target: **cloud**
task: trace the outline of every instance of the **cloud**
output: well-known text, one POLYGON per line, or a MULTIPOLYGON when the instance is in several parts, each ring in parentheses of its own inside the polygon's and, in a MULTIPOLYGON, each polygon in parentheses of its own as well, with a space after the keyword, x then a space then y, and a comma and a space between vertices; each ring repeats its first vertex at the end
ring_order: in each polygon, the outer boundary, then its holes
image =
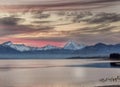
MULTIPOLYGON (((62 42, 66 41, 73 40, 73 39, 79 42, 85 42, 83 41, 87 42, 87 39, 90 44, 93 40, 91 39, 94 39, 94 41, 98 41, 96 40, 101 37, 102 34, 103 37, 109 35, 111 34, 112 36, 113 32, 112 34, 112 30, 116 28, 116 26, 111 26, 107 24, 102 24, 92 27, 86 27, 75 30, 63 31, 51 31, 51 34, 48 30, 48 33, 43 33, 46 34, 47 34, 47 36, 43 35, 44 36, 40 36, 38 35, 37 37, 33 37, 27 36, 29 37, 24 37, 24 38, 37 41, 37 40, 40 41, 38 40, 43 41, 55 41, 62 42), (55 33, 52 33, 53 32, 55 33), (89 41, 90 40, 92 41, 89 41)), ((100 40, 105 39, 103 38, 100 40)))
POLYGON ((25 34, 30 33, 33 32, 31 33, 38 32, 49 32, 54 29, 54 27, 50 27, 46 26, 42 27, 43 26, 39 27, 39 29, 30 28, 29 26, 20 25, 18 26, 0 26, 0 36, 3 36, 1 37, 6 36, 12 35, 10 36, 15 35, 19 34, 18 35, 20 34, 25 34))
POLYGON ((39 24, 50 23, 54 21, 34 21, 32 23, 39 24))
POLYGON ((89 34, 96 33, 101 33, 99 34, 103 33, 112 32, 110 31, 116 27, 117 26, 111 26, 107 24, 100 24, 100 25, 93 27, 88 27, 81 29, 83 33, 91 33, 89 34))
POLYGON ((89 20, 87 21, 90 23, 101 23, 108 22, 108 23, 120 21, 120 14, 112 13, 101 13, 97 14, 94 16, 89 20))
POLYGON ((55 27, 49 26, 40 26, 39 28, 34 31, 45 32, 49 32, 53 31, 55 27))
POLYGON ((76 36, 76 37, 84 35, 88 36, 89 35, 97 35, 101 34, 99 35, 104 34, 108 34, 112 32, 112 30, 113 30, 118 26, 111 26, 107 24, 101 24, 91 27, 86 27, 82 28, 69 32, 70 36, 76 36))
POLYGON ((14 17, 16 16, 10 16, 8 17, 4 17, 0 18, 0 35, 1 37, 6 36, 18 34, 24 34, 22 33, 26 34, 32 32, 49 32, 49 31, 54 29, 54 27, 48 26, 47 25, 43 26, 40 25, 39 28, 35 28, 31 25, 23 24, 25 25, 20 24, 19 22, 23 21, 23 23, 25 19, 14 17))
POLYGON ((37 18, 44 19, 45 18, 49 18, 50 16, 50 14, 42 14, 35 17, 37 18))
POLYGON ((51 5, 56 4, 54 5, 63 4, 65 3, 66 4, 76 3, 85 4, 89 4, 93 3, 91 4, 98 3, 102 3, 115 2, 120 0, 113 0, 115 1, 111 0, 90 0, 86 1, 82 0, 73 0, 75 1, 71 0, 67 1, 61 0, 18 0, 16 1, 12 0, 7 1, 9 2, 1 1, 1 4, 7 4, 11 5, 12 4, 17 4, 17 5, 21 4, 19 5, 23 4, 27 5, 25 4, 31 4, 44 5, 51 5))
MULTIPOLYGON (((119 14, 115 13, 93 13, 89 11, 82 11, 78 10, 72 11, 66 11, 66 12, 62 10, 63 11, 41 11, 43 12, 35 11, 34 13, 34 11, 17 14, 17 16, 1 17, 0 20, 0 35, 2 38, 5 37, 13 38, 26 39, 34 41, 48 41, 61 42, 65 42, 69 40, 74 40, 78 42, 93 43, 97 42, 98 41, 102 41, 106 40, 107 42, 114 41, 115 41, 115 37, 117 42, 119 34, 117 34, 120 31, 118 30, 120 26, 119 25, 120 21, 119 14), (110 38, 114 38, 114 40, 110 40, 110 38), (118 35, 116 37, 115 33, 116 34, 118 35), (40 17, 42 17, 43 15, 43 18, 40 17), (113 35, 114 37, 111 36, 113 35), (41 15, 42 13, 42 16, 41 15)), ((13 14, 16 15, 16 13, 13 14)))
POLYGON ((31 13, 33 14, 33 18, 44 19, 48 18, 52 15, 49 13, 44 13, 41 11, 37 11, 39 12, 36 11, 31 13))
POLYGON ((112 13, 100 12, 96 14, 92 14, 91 12, 82 12, 78 14, 75 14, 72 21, 74 22, 72 23, 77 23, 84 22, 92 24, 96 24, 107 23, 117 22, 120 21, 120 14, 114 13, 112 13))
POLYGON ((93 16, 93 13, 88 11, 83 11, 85 12, 81 12, 77 13, 75 12, 72 22, 74 23, 78 23, 86 21, 86 16, 87 18, 88 16, 87 20, 88 19, 93 16), (89 16, 90 16, 91 17, 89 17, 89 16))
POLYGON ((61 17, 65 17, 64 16, 66 17, 66 19, 64 18, 65 20, 69 20, 73 23, 77 23, 84 22, 91 24, 95 24, 108 23, 116 22, 120 21, 120 14, 118 13, 109 13, 105 12, 93 13, 89 11, 82 11, 78 10, 80 11, 76 10, 78 11, 74 10, 76 11, 65 11, 67 12, 63 11, 58 12, 54 13, 61 17))
POLYGON ((18 21, 19 22, 24 19, 13 17, 15 16, 8 16, 10 17, 6 17, 0 18, 0 24, 5 25, 10 25, 11 26, 18 25, 18 21))
POLYGON ((117 4, 118 6, 120 2, 120 0, 21 0, 23 1, 19 0, 15 1, 16 0, 10 0, 6 2, 2 0, 0 4, 0 8, 4 8, 1 10, 5 11, 18 12, 23 11, 27 11, 40 10, 38 11, 42 10, 40 11, 47 10, 73 10, 71 9, 75 10, 73 9, 86 10, 94 10, 96 9, 109 7, 117 4))
MULTIPOLYGON (((18 14, 14 13, 13 15, 9 14, 11 16, 0 17, 0 36, 7 36, 11 35, 20 34, 34 32, 51 32, 49 31, 54 30, 54 26, 45 25, 41 25, 39 24, 43 24, 51 22, 51 21, 42 20, 36 21, 38 20, 34 20, 36 19, 31 17, 30 18, 25 16, 26 15, 27 15, 29 14, 25 14, 28 12, 24 13, 23 12, 20 16, 20 14, 18 14), (30 19, 31 19, 32 21, 32 22, 30 21, 26 21, 30 19), (21 15, 22 15, 24 17, 21 17, 21 15), (29 23, 31 24, 26 24, 29 23)), ((38 10, 37 12, 39 13, 38 10)), ((40 19, 39 17, 38 19, 40 19)))
POLYGON ((90 26, 82 28, 80 28, 76 30, 70 31, 68 32, 68 36, 66 37, 71 37, 71 39, 73 39, 78 42, 86 44, 94 44, 99 42, 112 43, 119 43, 119 39, 118 39, 120 36, 119 32, 120 33, 119 27, 114 25, 106 24, 98 24, 95 26, 90 26), (115 30, 118 32, 113 32, 113 30, 115 30))
POLYGON ((104 39, 104 37, 109 39, 113 34, 112 30, 113 31, 115 29, 117 30, 118 25, 114 24, 117 22, 119 22, 119 14, 115 13, 97 13, 97 14, 87 11, 82 12, 80 11, 67 11, 69 12, 60 11, 59 13, 59 10, 57 15, 57 12, 51 12, 51 15, 56 15, 56 21, 54 18, 54 21, 50 21, 53 19, 51 17, 50 20, 45 20, 46 18, 44 20, 34 21, 33 22, 37 24, 41 24, 48 25, 50 28, 49 23, 51 23, 53 28, 49 30, 49 28, 43 28, 43 31, 41 30, 42 33, 39 34, 39 30, 37 34, 32 34, 31 33, 32 37, 30 35, 26 37, 22 37, 24 38, 33 40, 52 41, 57 41, 62 42, 67 41, 73 39, 79 42, 86 42, 92 43, 92 41, 94 42, 100 39, 102 42, 104 39), (97 18, 101 18, 99 20, 99 22, 92 22, 90 21, 97 18), (37 37, 33 37, 34 35, 38 35, 37 37), (83 26, 81 22, 84 22, 84 24, 83 26), (59 20, 59 19, 63 19, 64 20, 59 20), (108 34, 109 38, 107 37, 108 34), (101 36, 102 34, 103 38, 101 36), (45 31, 44 33, 42 32, 45 31), (57 23, 58 21, 58 25, 57 23), (74 20, 76 21, 73 21, 74 20), (47 23, 49 24, 46 24, 47 23), (71 28, 72 27, 74 28, 71 28), (95 40, 92 40, 93 39, 95 40))

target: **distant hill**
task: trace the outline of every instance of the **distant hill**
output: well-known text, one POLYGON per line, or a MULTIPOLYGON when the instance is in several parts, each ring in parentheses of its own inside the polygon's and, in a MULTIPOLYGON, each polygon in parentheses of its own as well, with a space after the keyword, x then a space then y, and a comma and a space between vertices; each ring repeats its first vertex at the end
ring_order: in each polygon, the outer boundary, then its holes
POLYGON ((80 50, 77 50, 75 53, 79 54, 79 56, 84 57, 96 57, 94 56, 98 57, 99 56, 100 57, 105 56, 109 56, 110 53, 120 53, 120 44, 111 45, 107 45, 102 43, 98 43, 92 46, 87 46, 84 48, 80 50))

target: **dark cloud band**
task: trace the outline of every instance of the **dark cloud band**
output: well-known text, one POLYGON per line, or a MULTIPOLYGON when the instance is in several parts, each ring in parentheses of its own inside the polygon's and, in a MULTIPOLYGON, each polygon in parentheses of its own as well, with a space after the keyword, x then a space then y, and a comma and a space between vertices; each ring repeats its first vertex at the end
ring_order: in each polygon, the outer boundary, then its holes
POLYGON ((7 11, 19 11, 17 10, 21 11, 19 10, 24 11, 40 10, 38 11, 42 10, 51 10, 64 9, 62 10, 68 9, 66 10, 71 9, 79 9, 84 10, 82 9, 86 10, 91 8, 91 10, 94 9, 102 8, 108 6, 106 7, 111 6, 116 4, 114 3, 119 4, 120 2, 120 0, 73 0, 75 1, 71 0, 67 1, 66 2, 62 0, 55 0, 47 2, 47 0, 46 1, 42 1, 42 4, 40 0, 38 1, 27 1, 28 3, 29 4, 25 3, 27 4, 21 3, 20 5, 18 0, 18 4, 12 5, 12 3, 8 5, 4 5, 6 4, 4 2, 3 5, 0 5, 0 9, 1 7, 3 12, 4 9, 4 12, 7 8, 7 11), (15 10, 10 10, 13 9, 15 10))

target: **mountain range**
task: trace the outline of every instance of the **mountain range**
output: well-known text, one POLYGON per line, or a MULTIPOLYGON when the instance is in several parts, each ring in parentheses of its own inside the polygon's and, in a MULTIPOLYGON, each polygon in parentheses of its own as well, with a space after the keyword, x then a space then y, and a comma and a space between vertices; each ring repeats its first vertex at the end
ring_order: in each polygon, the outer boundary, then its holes
POLYGON ((47 45, 43 47, 35 47, 27 46, 23 44, 14 44, 10 41, 6 41, 8 42, 3 42, 5 43, 0 44, 0 58, 29 58, 27 59, 32 58, 65 58, 82 57, 108 57, 110 53, 120 53, 120 44, 111 45, 111 44, 98 43, 94 45, 88 46, 82 45, 84 44, 80 45, 82 44, 77 44, 76 42, 72 41, 67 42, 63 47, 59 47, 51 45, 47 45))
POLYGON ((10 41, 8 41, 3 43, 2 42, 1 46, 8 47, 21 52, 27 51, 31 51, 35 50, 33 51, 38 50, 45 50, 58 49, 62 49, 73 50, 77 50, 81 49, 85 47, 84 45, 80 45, 72 41, 69 41, 68 44, 67 42, 63 48, 58 47, 51 45, 47 45, 43 47, 33 47, 27 46, 23 44, 14 44, 10 41))

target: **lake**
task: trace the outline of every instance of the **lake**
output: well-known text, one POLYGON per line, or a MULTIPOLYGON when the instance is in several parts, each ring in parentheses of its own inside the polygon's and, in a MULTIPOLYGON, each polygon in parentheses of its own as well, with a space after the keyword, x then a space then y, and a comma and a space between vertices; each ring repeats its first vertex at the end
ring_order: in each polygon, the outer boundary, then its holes
MULTIPOLYGON (((62 60, 56 59, 57 60, 53 59, 48 59, 44 60, 0 60, 0 87, 94 87, 104 85, 120 85, 120 67, 111 67, 110 64, 111 61, 106 60, 88 59, 60 59, 62 60)), ((115 62, 117 62, 116 60, 115 62)))

